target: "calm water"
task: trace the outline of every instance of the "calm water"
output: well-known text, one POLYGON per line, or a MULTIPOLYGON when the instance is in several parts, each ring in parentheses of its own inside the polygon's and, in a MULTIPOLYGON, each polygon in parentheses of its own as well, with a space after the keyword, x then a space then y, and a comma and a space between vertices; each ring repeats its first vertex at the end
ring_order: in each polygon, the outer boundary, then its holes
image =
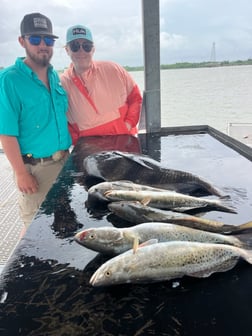
MULTIPOLYGON (((161 121, 162 127, 171 126, 209 125, 227 134, 227 127, 229 122, 236 123, 252 123, 252 66, 233 66, 229 67, 204 68, 196 69, 185 69, 161 70, 161 121)), ((144 72, 131 72, 142 91, 144 88, 144 72)))

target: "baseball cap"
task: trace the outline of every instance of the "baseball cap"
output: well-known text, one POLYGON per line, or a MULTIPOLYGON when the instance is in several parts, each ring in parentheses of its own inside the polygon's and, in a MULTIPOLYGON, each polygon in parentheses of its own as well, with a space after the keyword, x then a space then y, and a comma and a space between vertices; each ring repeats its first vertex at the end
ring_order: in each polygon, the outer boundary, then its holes
POLYGON ((66 43, 68 43, 74 40, 81 38, 85 39, 91 42, 93 42, 92 34, 89 28, 86 27, 82 25, 77 25, 69 27, 66 34, 66 43))
POLYGON ((20 26, 21 36, 28 35, 38 34, 43 35, 51 36, 55 38, 59 38, 52 33, 52 24, 49 18, 39 13, 32 13, 24 16, 20 26))

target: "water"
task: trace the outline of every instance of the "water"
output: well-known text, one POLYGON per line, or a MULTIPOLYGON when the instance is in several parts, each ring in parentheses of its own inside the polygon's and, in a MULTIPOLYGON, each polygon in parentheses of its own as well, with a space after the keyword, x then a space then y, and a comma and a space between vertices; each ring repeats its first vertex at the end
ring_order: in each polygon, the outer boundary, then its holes
MULTIPOLYGON (((252 84, 252 65, 245 66, 216 67, 210 68, 185 69, 161 70, 161 123, 162 127, 177 126, 200 125, 209 125, 227 134, 227 129, 228 123, 252 123, 252 94, 251 90, 252 84)), ((131 74, 136 81, 142 91, 144 90, 144 74, 141 70, 140 72, 131 72, 131 74)))

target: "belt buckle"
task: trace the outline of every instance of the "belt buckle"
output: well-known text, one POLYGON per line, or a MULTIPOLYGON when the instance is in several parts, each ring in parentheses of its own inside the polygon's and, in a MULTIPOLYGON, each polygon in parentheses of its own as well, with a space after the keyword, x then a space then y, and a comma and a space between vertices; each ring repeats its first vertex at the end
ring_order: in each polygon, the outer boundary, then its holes
POLYGON ((65 156, 65 152, 63 151, 59 151, 55 152, 52 156, 53 161, 57 161, 56 162, 60 160, 65 156))

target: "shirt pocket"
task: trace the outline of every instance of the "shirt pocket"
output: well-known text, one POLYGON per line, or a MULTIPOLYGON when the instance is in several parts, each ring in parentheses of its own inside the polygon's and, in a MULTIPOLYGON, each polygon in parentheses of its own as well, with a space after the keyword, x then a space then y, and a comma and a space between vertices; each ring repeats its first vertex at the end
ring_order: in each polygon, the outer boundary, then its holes
POLYGON ((25 97, 23 99, 21 111, 19 118, 20 129, 29 132, 29 130, 38 129, 45 123, 50 116, 49 112, 51 108, 51 102, 48 98, 48 93, 44 92, 33 92, 32 97, 28 95, 25 97))
POLYGON ((55 88, 55 94, 54 98, 55 102, 55 108, 58 113, 62 113, 66 114, 68 107, 68 101, 67 94, 63 87, 59 85, 55 88))

